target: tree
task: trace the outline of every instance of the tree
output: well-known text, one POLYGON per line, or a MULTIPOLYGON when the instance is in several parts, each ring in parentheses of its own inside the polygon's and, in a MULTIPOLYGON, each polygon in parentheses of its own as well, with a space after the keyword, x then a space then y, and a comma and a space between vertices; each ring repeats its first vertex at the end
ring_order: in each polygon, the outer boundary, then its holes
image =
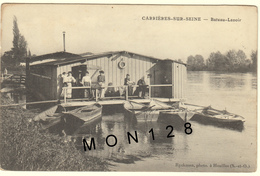
POLYGON ((6 64, 10 64, 8 65, 12 64, 13 60, 12 61, 13 56, 13 52, 11 51, 6 51, 2 57, 1 56, 1 61, 6 64))
POLYGON ((194 71, 194 60, 195 60, 194 56, 190 55, 187 59, 187 69, 193 71, 194 71))
POLYGON ((182 63, 184 62, 180 59, 176 60, 181 63, 182 63))
POLYGON ((15 65, 19 65, 21 58, 25 57, 27 52, 27 43, 23 35, 21 35, 19 30, 16 16, 14 16, 13 23, 13 48, 11 49, 13 57, 12 58, 15 65))
POLYGON ((187 62, 188 70, 196 71, 194 70, 199 71, 204 70, 205 66, 204 60, 203 56, 199 55, 196 55, 195 57, 191 55, 191 57, 190 55, 187 59, 187 62))
POLYGON ((257 51, 252 51, 251 55, 252 63, 252 71, 257 72, 257 51))
POLYGON ((214 52, 210 54, 210 55, 207 61, 207 66, 209 70, 216 71, 227 71, 229 66, 229 62, 227 56, 226 56, 222 54, 219 51, 215 53, 214 52))
POLYGON ((247 71, 249 69, 249 65, 247 64, 246 57, 246 53, 245 55, 244 51, 240 50, 236 51, 235 50, 231 50, 229 51, 228 51, 226 55, 228 59, 229 65, 228 71, 247 71))
POLYGON ((204 60, 203 56, 199 55, 195 55, 195 65, 197 70, 204 70, 205 66, 204 60))
POLYGON ((237 54, 235 50, 229 50, 226 55, 228 59, 229 63, 228 62, 229 66, 229 71, 234 71, 236 66, 237 66, 238 62, 237 58, 237 54))

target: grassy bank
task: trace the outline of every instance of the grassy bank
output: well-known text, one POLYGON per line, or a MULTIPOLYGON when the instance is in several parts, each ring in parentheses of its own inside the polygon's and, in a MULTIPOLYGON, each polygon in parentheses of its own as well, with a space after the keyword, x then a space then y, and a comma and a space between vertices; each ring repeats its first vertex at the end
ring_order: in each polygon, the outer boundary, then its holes
MULTIPOLYGON (((47 132, 40 131, 40 127, 36 124, 28 120, 36 115, 34 113, 16 106, 14 107, 1 107, 0 112, 1 113, 0 130, 1 134, 0 139, 0 158, 1 168, 7 170, 12 170, 29 171, 33 170, 42 171, 103 171, 107 170, 107 163, 103 160, 96 158, 88 157, 76 149, 73 143, 68 142, 64 142, 64 138, 47 132)), ((12 102, 5 97, 1 96, 1 104, 7 104, 12 102)))

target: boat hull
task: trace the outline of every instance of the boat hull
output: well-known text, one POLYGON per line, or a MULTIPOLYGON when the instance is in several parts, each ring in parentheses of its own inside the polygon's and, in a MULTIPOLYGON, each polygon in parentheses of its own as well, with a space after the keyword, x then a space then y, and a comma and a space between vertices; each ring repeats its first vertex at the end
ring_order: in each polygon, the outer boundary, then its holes
POLYGON ((201 124, 207 125, 211 125, 213 126, 227 128, 234 129, 240 131, 242 131, 244 127, 244 120, 238 119, 224 119, 216 118, 206 114, 200 113, 196 114, 195 114, 193 118, 191 118, 191 121, 195 121, 201 124))
POLYGON ((102 118, 102 107, 101 105, 96 103, 96 104, 79 108, 76 109, 72 111, 70 111, 66 112, 70 115, 80 119, 84 121, 84 124, 89 123, 90 123, 97 120, 102 118))
POLYGON ((158 121, 158 118, 160 114, 160 111, 163 110, 167 109, 172 108, 172 107, 168 105, 157 100, 151 100, 150 104, 149 105, 145 105, 140 103, 138 103, 131 101, 126 101, 124 104, 125 113, 128 117, 133 118, 135 118, 137 122, 154 122, 158 121))
POLYGON ((154 110, 150 111, 140 112, 134 116, 136 117, 136 118, 138 122, 156 122, 158 119, 160 111, 158 110, 154 110))

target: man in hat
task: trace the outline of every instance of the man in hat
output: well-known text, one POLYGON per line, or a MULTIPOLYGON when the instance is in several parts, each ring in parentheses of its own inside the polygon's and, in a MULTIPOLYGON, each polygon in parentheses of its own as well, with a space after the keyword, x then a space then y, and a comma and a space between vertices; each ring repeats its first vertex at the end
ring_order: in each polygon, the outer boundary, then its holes
POLYGON ((143 76, 142 78, 138 80, 137 85, 139 86, 138 89, 138 97, 140 98, 144 98, 145 94, 146 84, 143 76))
POLYGON ((99 84, 99 98, 104 98, 104 89, 103 91, 105 84, 105 78, 104 71, 102 70, 99 71, 100 74, 97 78, 98 86, 99 84))
POLYGON ((128 85, 128 96, 132 96, 133 92, 133 87, 131 86, 135 83, 130 80, 130 75, 128 74, 126 74, 126 78, 124 80, 124 85, 128 85))

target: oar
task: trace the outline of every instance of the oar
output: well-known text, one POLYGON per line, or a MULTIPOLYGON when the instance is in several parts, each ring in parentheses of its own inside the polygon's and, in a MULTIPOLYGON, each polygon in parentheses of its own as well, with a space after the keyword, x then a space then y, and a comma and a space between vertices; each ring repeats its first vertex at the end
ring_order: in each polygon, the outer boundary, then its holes
POLYGON ((210 106, 206 107, 192 104, 185 103, 188 105, 199 107, 201 107, 205 109, 206 108, 210 109, 217 112, 225 114, 233 114, 228 112, 229 111, 223 110, 219 110, 215 109, 210 106))
MULTIPOLYGON (((194 111, 203 110, 207 108, 209 108, 214 109, 210 107, 212 106, 206 106, 208 107, 197 105, 186 103, 183 105, 188 105, 198 107, 200 107, 200 109, 195 109, 191 111, 194 111)), ((188 109, 188 108, 187 107, 187 109, 188 109)))
POLYGON ((208 107, 197 105, 186 103, 183 105, 188 105, 198 107, 206 108, 208 107))

